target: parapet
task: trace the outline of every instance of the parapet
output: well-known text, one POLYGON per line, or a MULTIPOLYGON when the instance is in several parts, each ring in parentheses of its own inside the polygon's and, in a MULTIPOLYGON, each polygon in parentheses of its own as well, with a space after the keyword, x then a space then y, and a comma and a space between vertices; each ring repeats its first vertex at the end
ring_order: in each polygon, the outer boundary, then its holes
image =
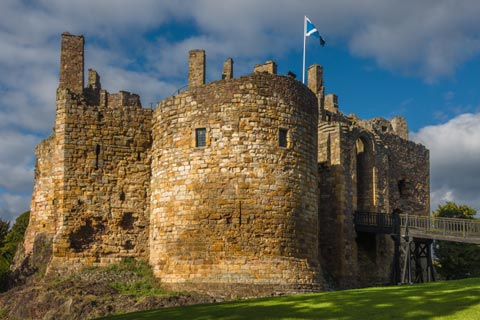
POLYGON ((112 94, 108 94, 107 101, 108 99, 108 106, 115 107, 122 107, 126 106, 131 107, 141 107, 141 104, 139 95, 125 91, 119 91, 118 93, 112 94))
POLYGON ((97 70, 89 69, 88 70, 88 82, 87 87, 95 91, 101 89, 100 78, 100 77, 96 71, 97 70))
POLYGON ((272 74, 277 74, 277 64, 273 61, 268 61, 264 64, 258 64, 254 66, 254 68, 253 72, 255 73, 260 72, 264 72, 272 74))

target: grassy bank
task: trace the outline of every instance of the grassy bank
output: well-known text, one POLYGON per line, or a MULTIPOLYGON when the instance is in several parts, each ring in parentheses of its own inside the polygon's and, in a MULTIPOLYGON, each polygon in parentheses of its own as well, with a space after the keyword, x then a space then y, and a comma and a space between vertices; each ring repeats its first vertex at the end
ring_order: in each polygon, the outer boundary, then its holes
POLYGON ((116 316, 107 319, 234 319, 338 319, 343 320, 366 319, 370 320, 381 319, 456 319, 469 320, 480 319, 480 278, 441 282, 419 285, 373 288, 281 297, 192 306, 175 308, 169 308, 116 316))

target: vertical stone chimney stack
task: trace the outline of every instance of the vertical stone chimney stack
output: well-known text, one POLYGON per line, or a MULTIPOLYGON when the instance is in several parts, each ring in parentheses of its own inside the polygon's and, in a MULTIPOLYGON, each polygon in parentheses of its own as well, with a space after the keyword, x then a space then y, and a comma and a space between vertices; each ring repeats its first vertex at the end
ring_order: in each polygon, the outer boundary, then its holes
POLYGON ((323 69, 320 65, 316 64, 314 64, 308 68, 308 88, 316 94, 322 93, 323 85, 323 69))
POLYGON ((323 121, 325 118, 324 95, 323 69, 321 65, 315 64, 308 68, 308 88, 317 95, 319 114, 319 119, 323 121))
POLYGON ((62 33, 61 47, 60 74, 59 89, 69 89, 73 92, 80 94, 83 92, 84 84, 84 37, 72 35, 67 32, 62 33))
POLYGON ((232 58, 228 58, 225 62, 223 66, 222 79, 227 80, 232 79, 233 77, 233 60, 232 58))
POLYGON ((205 84, 205 66, 206 56, 204 50, 191 50, 189 53, 189 69, 188 86, 191 87, 197 86, 205 84))

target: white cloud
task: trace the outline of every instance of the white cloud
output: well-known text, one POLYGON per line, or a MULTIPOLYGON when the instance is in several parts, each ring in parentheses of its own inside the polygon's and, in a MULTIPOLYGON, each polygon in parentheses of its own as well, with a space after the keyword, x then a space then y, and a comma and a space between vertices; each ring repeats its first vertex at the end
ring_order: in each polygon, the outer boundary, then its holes
POLYGON ((466 204, 480 211, 480 114, 474 114, 468 113, 460 115, 446 123, 434 126, 428 126, 423 128, 417 133, 412 133, 412 139, 425 145, 430 151, 431 179, 431 205, 432 209, 436 209, 439 204, 443 204, 447 201, 453 201, 459 204, 466 204))
POLYGON ((17 216, 24 212, 29 210, 30 195, 15 194, 7 193, 0 193, 0 219, 7 221, 11 221, 11 225, 12 225, 17 216))
POLYGON ((437 0, 391 2, 382 0, 346 1, 312 0, 299 1, 283 0, 242 0, 201 0, 197 1, 155 0, 84 0, 80 1, 46 0, 33 1, 1 0, 0 5, 0 127, 0 132, 10 136, 12 140, 27 139, 24 149, 17 151, 20 157, 30 155, 30 160, 15 162, 0 155, 0 172, 4 181, 0 186, 9 196, 10 201, 1 200, 0 204, 12 206, 16 194, 30 192, 31 186, 27 186, 28 176, 32 174, 33 145, 51 132, 55 108, 55 92, 58 82, 60 34, 65 31, 86 36, 86 68, 94 68, 99 72, 103 87, 113 93, 121 89, 140 94, 144 106, 169 95, 187 81, 188 49, 207 49, 207 80, 219 79, 223 61, 230 56, 235 60, 235 75, 250 73, 254 64, 270 59, 280 59, 289 53, 301 51, 303 14, 307 14, 332 46, 348 47, 353 55, 370 58, 383 68, 415 75, 430 81, 453 75, 460 65, 480 53, 480 23, 480 3, 472 0, 461 1, 437 0), (173 25, 187 29, 193 26, 193 32, 181 35, 162 28, 173 25), (13 181, 11 173, 19 178, 13 181))
POLYGON ((9 221, 13 221, 18 215, 30 209, 29 208, 33 185, 34 148, 40 139, 30 134, 12 131, 0 131, 0 159, 0 191, 4 190, 0 195, 0 219, 9 221))

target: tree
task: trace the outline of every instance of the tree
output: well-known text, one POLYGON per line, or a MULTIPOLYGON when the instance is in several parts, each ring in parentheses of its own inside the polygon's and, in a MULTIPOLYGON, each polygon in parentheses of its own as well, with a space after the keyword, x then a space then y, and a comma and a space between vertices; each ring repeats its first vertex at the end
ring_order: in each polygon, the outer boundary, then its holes
POLYGON ((30 212, 28 211, 22 214, 16 219, 15 223, 9 231, 8 230, 9 223, 4 223, 6 222, 0 220, 0 292, 6 289, 6 280, 8 275, 9 269, 15 255, 19 243, 23 241, 25 231, 28 225, 30 212), (5 224, 6 226, 6 230, 9 232, 5 232, 5 224))
MULTIPOLYGON (((444 241, 436 241, 435 252, 439 265, 437 270, 441 276, 447 279, 459 279, 474 276, 480 276, 480 246, 473 244, 444 241)), ((433 214, 436 217, 458 218, 465 219, 473 219, 477 211, 465 205, 458 205, 452 202, 448 202, 444 205, 439 207, 433 214)))
POLYGON ((24 236, 26 229, 28 225, 30 212, 28 211, 22 214, 16 219, 14 224, 11 229, 6 235, 0 248, 0 255, 6 258, 11 262, 12 261, 19 243, 23 241, 24 236))
POLYGON ((4 239, 8 232, 10 225, 10 223, 1 219, 0 220, 0 244, 2 244, 4 239))

